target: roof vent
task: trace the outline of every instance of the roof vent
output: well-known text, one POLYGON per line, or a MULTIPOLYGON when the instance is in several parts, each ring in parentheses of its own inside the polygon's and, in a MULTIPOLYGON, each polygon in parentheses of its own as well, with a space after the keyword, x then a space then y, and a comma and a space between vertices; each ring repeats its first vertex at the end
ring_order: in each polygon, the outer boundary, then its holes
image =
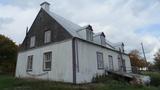
POLYGON ((44 2, 40 4, 41 8, 42 8, 47 11, 49 11, 49 9, 50 3, 49 3, 45 1, 46 2, 44 2))

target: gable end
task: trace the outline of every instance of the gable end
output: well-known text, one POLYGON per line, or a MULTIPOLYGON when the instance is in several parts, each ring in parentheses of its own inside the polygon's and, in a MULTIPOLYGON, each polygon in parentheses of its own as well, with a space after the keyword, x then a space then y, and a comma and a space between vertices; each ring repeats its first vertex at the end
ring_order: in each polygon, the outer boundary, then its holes
POLYGON ((33 36, 35 36, 35 46, 34 48, 46 45, 52 43, 62 41, 67 39, 71 39, 73 36, 62 26, 53 18, 44 10, 43 11, 42 7, 38 14, 31 27, 29 31, 30 32, 27 32, 26 36, 23 42, 20 47, 20 51, 24 51, 30 49, 31 49, 30 46, 30 38, 33 36), (46 44, 45 42, 44 44, 44 32, 48 30, 52 31, 51 32, 51 42, 46 44))

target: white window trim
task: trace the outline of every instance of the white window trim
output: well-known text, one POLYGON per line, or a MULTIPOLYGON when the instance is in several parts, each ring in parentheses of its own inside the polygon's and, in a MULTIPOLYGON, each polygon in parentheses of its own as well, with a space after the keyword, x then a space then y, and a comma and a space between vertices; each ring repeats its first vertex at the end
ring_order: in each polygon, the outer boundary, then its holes
POLYGON ((91 41, 93 41, 93 32, 92 31, 87 29, 86 32, 86 40, 91 41))
POLYGON ((30 47, 35 47, 36 37, 34 36, 33 35, 30 39, 30 47))
POLYGON ((47 52, 43 54, 43 71, 51 71, 52 65, 52 56, 52 52, 47 52), (44 55, 49 54, 51 55, 50 58, 50 60, 46 60, 46 56, 44 55), (46 63, 49 62, 51 63, 51 64, 50 68, 46 68, 46 63))
POLYGON ((49 30, 45 31, 44 36, 44 43, 48 43, 51 42, 51 32, 52 31, 49 30))
POLYGON ((27 71, 32 71, 33 69, 33 55, 29 55, 31 56, 28 56, 27 61, 27 71))
POLYGON ((108 60, 109 60, 109 70, 114 70, 114 64, 113 64, 113 56, 110 55, 108 55, 108 60), (112 66, 111 69, 110 66, 112 66), (110 62, 110 61, 112 61, 110 62), (112 64, 112 65, 111 65, 112 64))
POLYGON ((97 52, 97 69, 104 69, 104 62, 103 57, 103 53, 99 52, 97 52), (100 55, 102 59, 103 60, 98 60, 100 59, 98 55, 100 55))

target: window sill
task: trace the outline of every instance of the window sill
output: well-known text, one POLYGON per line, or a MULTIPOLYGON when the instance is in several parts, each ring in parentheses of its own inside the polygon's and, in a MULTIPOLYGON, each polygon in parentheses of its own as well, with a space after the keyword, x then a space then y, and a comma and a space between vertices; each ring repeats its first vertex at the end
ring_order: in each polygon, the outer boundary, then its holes
POLYGON ((25 70, 28 72, 32 72, 32 70, 25 70))
POLYGON ((51 69, 43 69, 43 71, 51 71, 51 69))
POLYGON ((104 68, 96 68, 99 70, 104 70, 104 68))

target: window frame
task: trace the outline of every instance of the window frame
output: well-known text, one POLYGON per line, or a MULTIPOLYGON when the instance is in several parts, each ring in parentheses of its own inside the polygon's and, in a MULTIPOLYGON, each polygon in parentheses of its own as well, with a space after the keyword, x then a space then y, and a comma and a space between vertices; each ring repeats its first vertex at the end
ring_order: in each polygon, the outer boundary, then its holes
POLYGON ((43 71, 51 71, 52 65, 52 52, 51 51, 49 52, 45 52, 43 55, 43 71), (48 68, 46 68, 46 63, 50 63, 51 66, 48 68), (46 57, 47 54, 50 55, 50 60, 47 60, 46 57))
POLYGON ((86 32, 86 40, 91 41, 93 41, 93 32, 91 30, 87 29, 86 32))
POLYGON ((44 43, 46 44, 51 42, 51 37, 52 33, 51 30, 46 30, 44 33, 44 43))
POLYGON ((27 61, 27 67, 26 71, 29 72, 33 71, 33 55, 29 55, 31 56, 28 56, 27 61))
POLYGON ((106 44, 105 37, 101 35, 100 37, 101 41, 101 45, 105 46, 106 44))
POLYGON ((118 60, 118 66, 119 70, 122 70, 122 66, 123 68, 122 64, 122 60, 120 55, 119 54, 117 58, 118 60))
POLYGON ((113 61, 114 63, 113 59, 113 56, 112 55, 108 55, 109 66, 109 70, 115 70, 114 69, 114 64, 113 61), (110 68, 110 64, 113 64, 112 65, 112 69, 110 68), (110 60, 112 61, 112 63, 110 63, 110 60), (110 58, 111 58, 111 59, 110 59, 110 58))
POLYGON ((30 41, 30 48, 35 47, 36 39, 36 37, 35 36, 31 36, 30 41))
POLYGON ((102 52, 98 52, 96 53, 97 55, 97 69, 102 70, 104 69, 104 62, 103 53, 102 52), (99 60, 99 56, 98 55, 101 55, 102 60, 99 60))

